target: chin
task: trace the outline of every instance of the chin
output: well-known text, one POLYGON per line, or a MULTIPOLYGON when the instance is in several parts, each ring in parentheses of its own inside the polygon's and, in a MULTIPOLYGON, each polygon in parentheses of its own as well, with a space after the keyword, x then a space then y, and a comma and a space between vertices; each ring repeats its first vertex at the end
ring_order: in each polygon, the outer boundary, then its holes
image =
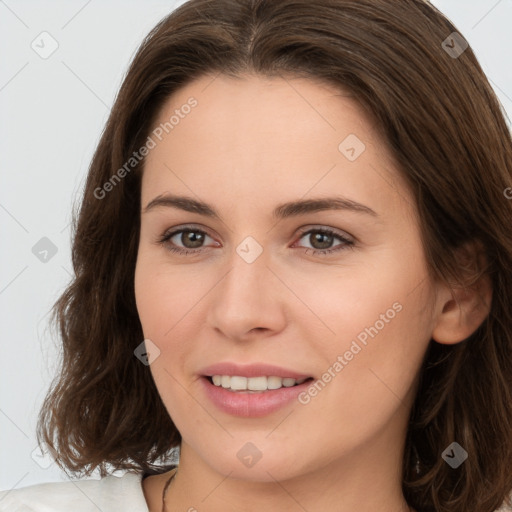
MULTIPOLYGON (((266 438, 268 431, 259 435, 238 435, 234 434, 234 438, 225 439, 223 444, 217 440, 207 440, 203 438, 199 444, 189 444, 189 449, 193 449, 202 460, 217 473, 235 479, 247 481, 265 483, 293 479, 309 472, 315 465, 315 461, 307 458, 307 446, 303 446, 300 442, 294 444, 288 443, 285 448, 281 440, 274 442, 266 438)), ((316 461, 318 465, 322 465, 320 461, 316 461)))

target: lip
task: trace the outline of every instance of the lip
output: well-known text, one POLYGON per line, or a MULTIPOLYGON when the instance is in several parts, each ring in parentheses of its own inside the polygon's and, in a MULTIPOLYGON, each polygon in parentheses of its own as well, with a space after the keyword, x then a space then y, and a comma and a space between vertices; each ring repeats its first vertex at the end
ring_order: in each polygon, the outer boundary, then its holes
POLYGON ((283 387, 279 389, 255 393, 240 391, 233 392, 211 383, 208 377, 203 376, 200 380, 205 394, 210 401, 221 411, 230 415, 239 417, 252 418, 262 417, 273 413, 287 406, 296 400, 299 394, 304 391, 311 384, 312 380, 310 379, 301 384, 291 387, 283 387))
POLYGON ((201 370, 201 384, 206 397, 221 411, 229 415, 247 418, 255 418, 269 415, 289 405, 295 401, 300 393, 304 391, 310 384, 313 378, 311 375, 303 374, 277 366, 261 363, 246 365, 241 365, 229 362, 224 362, 209 366, 201 370), (208 378, 214 375, 224 375, 250 377, 265 376, 274 376, 283 378, 308 379, 301 384, 291 387, 282 387, 276 390, 268 390, 263 392, 253 393, 245 391, 238 391, 234 392, 215 385, 208 378))
POLYGON ((284 378, 293 378, 297 380, 310 377, 312 376, 307 374, 302 374, 292 370, 264 363, 255 363, 246 365, 242 365, 232 362, 220 362, 204 368, 198 372, 202 376, 224 375, 250 377, 267 376, 274 376, 284 378))

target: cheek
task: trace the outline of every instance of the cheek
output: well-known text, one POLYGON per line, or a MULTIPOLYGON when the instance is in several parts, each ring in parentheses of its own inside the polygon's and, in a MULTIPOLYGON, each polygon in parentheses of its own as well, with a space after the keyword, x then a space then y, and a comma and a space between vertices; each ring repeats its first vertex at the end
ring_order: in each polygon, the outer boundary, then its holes
MULTIPOLYGON (((329 309, 326 319, 337 330, 332 342, 323 345, 324 359, 329 361, 320 380, 329 380, 329 373, 335 373, 336 378, 331 379, 330 390, 325 395, 325 403, 338 403, 346 418, 347 413, 357 424, 356 418, 363 416, 372 420, 367 426, 376 425, 386 420, 394 409, 405 403, 410 404, 408 395, 411 393, 430 339, 432 318, 428 313, 431 296, 428 286, 419 286, 411 293, 410 279, 395 277, 388 288, 362 290, 356 286, 347 288, 343 294, 342 307, 329 309)), ((334 294, 329 299, 334 301, 334 294)))
MULTIPOLYGON (((182 374, 184 367, 185 356, 191 345, 180 341, 191 337, 189 330, 194 323, 198 325, 193 313, 193 302, 197 303, 199 291, 189 282, 184 273, 158 263, 148 254, 140 252, 136 267, 134 284, 137 309, 145 339, 149 339, 156 344, 160 351, 159 357, 151 363, 150 369, 157 388, 172 419, 188 418, 192 412, 190 398, 184 390, 182 374)), ((182 426, 178 420, 178 429, 182 426)))
POLYGON ((422 292, 418 290, 415 297, 405 288, 386 295, 375 297, 370 294, 368 300, 356 304, 348 300, 337 312, 330 309, 324 320, 336 329, 336 334, 328 343, 318 335, 313 349, 318 378, 302 397, 295 418, 311 423, 304 441, 314 446, 322 446, 326 437, 336 439, 340 446, 357 446, 364 439, 370 439, 378 432, 386 428, 398 428, 413 401, 417 376, 430 339, 429 332, 429 320, 424 313, 422 292))
POLYGON ((286 281, 293 284, 293 291, 307 307, 299 304, 289 322, 300 324, 302 329, 308 329, 308 333, 317 345, 318 349, 336 353, 349 349, 352 341, 358 340, 363 347, 372 339, 387 340, 387 345, 402 344, 407 345, 408 340, 423 338, 430 328, 431 320, 428 312, 432 296, 425 277, 426 270, 420 257, 410 257, 408 261, 417 261, 408 265, 402 264, 398 255, 389 254, 372 257, 378 264, 363 264, 337 268, 331 267, 312 273, 293 276, 290 272, 286 277, 286 281))
POLYGON ((369 418, 380 409, 384 416, 394 402, 399 403, 410 390, 416 378, 431 337, 432 327, 432 316, 429 312, 433 296, 428 280, 424 280, 426 269, 422 265, 422 258, 408 260, 415 262, 404 266, 399 258, 381 259, 381 264, 363 272, 352 269, 331 279, 315 279, 316 288, 312 287, 313 279, 309 278, 296 287, 297 295, 301 296, 315 314, 307 318, 296 316, 311 343, 310 348, 316 359, 316 370, 322 374, 321 380, 329 383, 327 393, 320 384, 325 399, 319 399, 317 404, 338 403, 346 411, 365 411, 369 418), (316 331, 310 327, 313 322, 316 327, 316 331))
POLYGON ((170 335, 177 324, 190 313, 206 291, 205 286, 198 283, 190 272, 158 262, 141 252, 137 262, 134 280, 136 304, 145 337, 163 342, 167 339, 171 339, 170 335))

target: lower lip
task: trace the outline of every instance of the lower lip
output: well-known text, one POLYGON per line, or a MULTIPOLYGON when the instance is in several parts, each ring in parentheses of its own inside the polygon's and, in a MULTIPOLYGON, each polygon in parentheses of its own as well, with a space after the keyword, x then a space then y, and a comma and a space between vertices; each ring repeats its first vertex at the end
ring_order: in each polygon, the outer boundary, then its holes
POLYGON ((285 407, 295 400, 297 400, 298 395, 310 385, 312 379, 309 379, 303 383, 292 387, 285 387, 275 390, 269 390, 262 392, 251 393, 240 391, 230 391, 220 386, 215 386, 208 378, 204 377, 201 380, 207 396, 221 411, 234 416, 245 417, 262 417, 270 414, 285 407))

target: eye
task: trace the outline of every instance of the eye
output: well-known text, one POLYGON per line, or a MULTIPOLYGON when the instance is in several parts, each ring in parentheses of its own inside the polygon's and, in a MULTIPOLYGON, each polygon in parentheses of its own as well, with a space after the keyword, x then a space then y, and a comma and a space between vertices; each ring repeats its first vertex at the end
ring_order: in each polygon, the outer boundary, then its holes
POLYGON ((310 250, 312 250, 312 254, 327 254, 343 250, 349 248, 353 248, 355 242, 347 236, 330 229, 324 228, 315 228, 302 233, 300 240, 305 239, 310 243, 311 247, 306 248, 306 253, 310 250), (332 245, 335 239, 337 239, 342 242, 333 248, 332 245))
MULTIPOLYGON (((169 232, 164 233, 162 237, 157 240, 157 242, 165 247, 169 251, 185 255, 199 253, 203 249, 202 245, 207 237, 213 240, 206 232, 193 227, 186 228, 182 228, 169 232)), ((219 246, 219 244, 215 240, 214 242, 219 246)))

